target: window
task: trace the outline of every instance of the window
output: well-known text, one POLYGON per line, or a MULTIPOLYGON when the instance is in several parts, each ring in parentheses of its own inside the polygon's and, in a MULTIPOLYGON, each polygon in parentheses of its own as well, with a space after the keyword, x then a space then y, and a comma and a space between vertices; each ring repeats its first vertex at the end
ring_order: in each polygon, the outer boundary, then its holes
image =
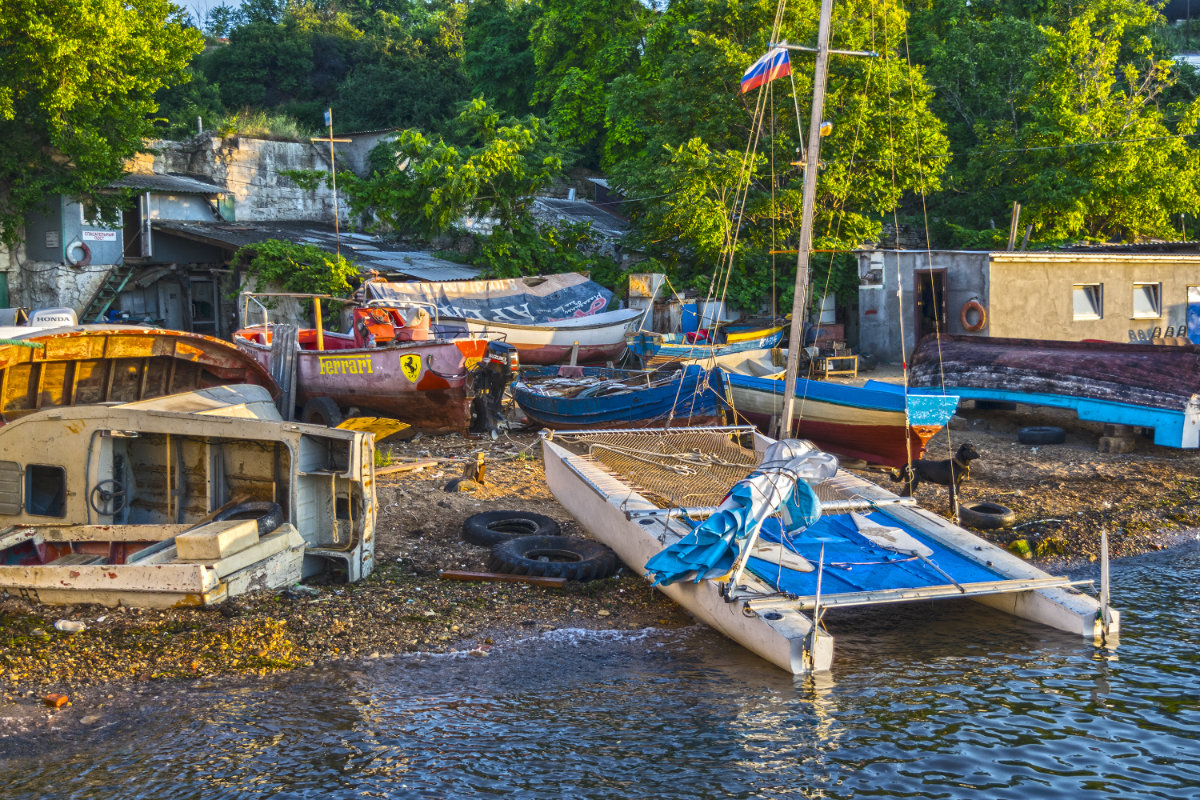
POLYGON ((1103 315, 1103 284, 1075 284, 1073 288, 1073 320, 1101 319, 1103 315))
POLYGON ((1142 283, 1134 282, 1133 287, 1133 318, 1161 318, 1161 283, 1142 283))
POLYGON ((26 470, 26 513, 33 515, 55 517, 66 517, 65 501, 66 491, 65 470, 61 467, 41 465, 29 465, 26 470))
POLYGON ((96 227, 112 229, 118 229, 122 227, 123 221, 123 214, 120 210, 116 210, 113 217, 109 220, 105 220, 103 216, 96 207, 88 203, 81 203, 79 207, 81 215, 81 223, 86 227, 96 227))

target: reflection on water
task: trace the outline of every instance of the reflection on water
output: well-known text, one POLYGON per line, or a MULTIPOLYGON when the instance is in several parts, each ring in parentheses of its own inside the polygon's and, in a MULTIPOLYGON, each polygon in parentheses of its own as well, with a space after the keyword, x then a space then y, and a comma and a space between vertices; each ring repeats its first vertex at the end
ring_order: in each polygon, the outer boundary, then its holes
POLYGON ((1200 796, 1200 718, 1196 709, 1200 545, 1114 564, 1114 595, 1124 613, 1121 646, 1114 652, 965 603, 939 603, 830 616, 837 647, 833 673, 793 679, 700 627, 682 632, 596 633, 565 631, 494 649, 488 658, 414 656, 277 679, 235 689, 174 689, 113 721, 47 742, 0 742, 0 784, 5 798, 324 798, 329 797, 712 798, 1184 798, 1200 796))

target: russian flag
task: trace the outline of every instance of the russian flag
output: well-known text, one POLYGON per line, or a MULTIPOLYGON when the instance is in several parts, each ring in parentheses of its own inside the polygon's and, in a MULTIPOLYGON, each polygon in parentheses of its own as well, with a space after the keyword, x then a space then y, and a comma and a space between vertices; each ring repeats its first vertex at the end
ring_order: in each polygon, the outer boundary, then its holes
POLYGON ((788 50, 782 46, 773 49, 759 59, 746 70, 741 81, 741 92, 744 93, 767 83, 777 78, 791 74, 791 69, 788 50))

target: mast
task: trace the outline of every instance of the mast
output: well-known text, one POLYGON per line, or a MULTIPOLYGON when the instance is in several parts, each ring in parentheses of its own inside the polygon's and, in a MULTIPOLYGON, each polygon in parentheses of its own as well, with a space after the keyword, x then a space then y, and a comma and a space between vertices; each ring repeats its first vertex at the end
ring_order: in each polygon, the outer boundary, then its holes
POLYGON ((814 78, 813 94, 803 187, 801 228, 798 246, 796 275, 785 380, 785 391, 777 438, 782 440, 791 437, 791 424, 799 362, 799 355, 803 342, 804 322, 807 315, 807 294, 816 187, 820 161, 820 142, 829 55, 829 43, 833 0, 821 0, 814 78))

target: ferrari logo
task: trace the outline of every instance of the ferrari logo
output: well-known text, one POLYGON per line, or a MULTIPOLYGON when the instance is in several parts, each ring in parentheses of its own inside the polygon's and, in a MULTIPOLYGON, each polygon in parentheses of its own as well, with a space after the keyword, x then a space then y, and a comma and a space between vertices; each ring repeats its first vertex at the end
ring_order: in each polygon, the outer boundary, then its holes
POLYGON ((417 354, 408 354, 400 357, 400 365, 403 375, 411 382, 416 383, 421 373, 421 357, 417 354))

